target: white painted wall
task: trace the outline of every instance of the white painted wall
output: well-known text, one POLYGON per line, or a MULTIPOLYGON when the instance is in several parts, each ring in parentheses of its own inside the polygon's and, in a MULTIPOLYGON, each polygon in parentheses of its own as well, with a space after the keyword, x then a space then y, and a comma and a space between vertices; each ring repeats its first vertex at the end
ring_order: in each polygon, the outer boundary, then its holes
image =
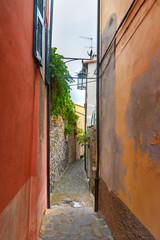
MULTIPOLYGON (((88 63, 88 78, 92 78, 91 77, 95 78, 95 79, 88 79, 87 84, 87 126, 91 126, 91 119, 93 111, 96 110, 96 67, 96 62, 92 62, 92 61, 88 63), (90 81, 95 81, 93 82, 90 81)), ((94 60, 96 60, 95 58, 94 60)))

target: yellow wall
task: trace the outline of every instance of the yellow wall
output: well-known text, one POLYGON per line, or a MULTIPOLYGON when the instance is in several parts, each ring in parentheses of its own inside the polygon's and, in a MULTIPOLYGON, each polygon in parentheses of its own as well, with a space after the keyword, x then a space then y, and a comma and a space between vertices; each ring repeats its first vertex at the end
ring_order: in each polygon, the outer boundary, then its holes
POLYGON ((82 106, 75 104, 73 105, 75 105, 75 109, 76 113, 79 117, 77 125, 77 127, 83 129, 81 130, 85 131, 85 108, 82 106))
MULTIPOLYGON (((116 45, 115 60, 106 56, 102 64, 101 71, 101 155, 101 164, 100 175, 110 190, 114 191, 115 193, 126 205, 155 238, 155 239, 160 240, 160 148, 160 29, 159 25, 160 19, 160 0, 145 0, 147 1, 138 0, 135 5, 129 16, 122 27, 116 38, 116 45), (112 70, 109 70, 107 63, 112 64, 112 70)), ((103 56, 105 50, 108 44, 106 39, 109 29, 109 18, 114 15, 117 26, 111 30, 116 30, 132 1, 120 0, 102 0, 101 5, 101 55, 103 56)), ((108 54, 112 54, 110 49, 108 54)))

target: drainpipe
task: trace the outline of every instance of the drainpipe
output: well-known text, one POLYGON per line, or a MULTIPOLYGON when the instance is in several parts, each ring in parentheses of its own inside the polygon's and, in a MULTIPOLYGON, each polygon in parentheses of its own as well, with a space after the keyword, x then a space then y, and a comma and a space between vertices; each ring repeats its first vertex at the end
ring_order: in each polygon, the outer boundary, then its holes
MULTIPOLYGON (((85 135, 87 132, 87 79, 86 77, 86 81, 85 96, 85 135)), ((84 164, 85 166, 84 167, 86 172, 87 168, 87 152, 86 143, 85 145, 85 159, 84 164)))
POLYGON ((99 64, 100 46, 100 0, 98 0, 97 3, 97 74, 96 91, 96 103, 97 107, 96 116, 96 123, 97 139, 96 138, 97 146, 97 167, 96 171, 95 186, 95 212, 98 212, 98 207, 99 189, 99 167, 100 155, 99 157, 100 151, 100 145, 99 128, 100 130, 99 123, 99 64))
MULTIPOLYGON (((47 208, 50 208, 50 81, 49 84, 47 86, 47 208)), ((51 0, 50 17, 50 37, 49 41, 50 51, 50 59, 49 64, 51 61, 51 53, 52 37, 53 20, 53 0, 51 0)), ((49 70, 49 79, 50 77, 50 68, 49 70)))

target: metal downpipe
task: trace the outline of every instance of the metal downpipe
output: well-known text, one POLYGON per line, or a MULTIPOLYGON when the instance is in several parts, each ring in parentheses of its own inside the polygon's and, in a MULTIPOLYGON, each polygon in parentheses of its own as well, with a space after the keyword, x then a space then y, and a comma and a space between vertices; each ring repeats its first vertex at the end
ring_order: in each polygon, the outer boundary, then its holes
MULTIPOLYGON (((50 208, 50 81, 49 84, 47 86, 47 208, 50 208)), ((52 37, 53 20, 53 0, 51 0, 50 17, 50 37, 49 41, 50 49, 50 59, 49 64, 51 61, 51 53, 52 37)), ((49 70, 49 79, 50 77, 50 68, 49 70)))
POLYGON ((97 167, 96 171, 95 186, 95 212, 98 212, 99 208, 98 204, 99 192, 99 160, 100 160, 99 156, 100 150, 100 146, 99 141, 100 143, 99 134, 99 64, 100 42, 100 0, 98 0, 97 4, 97 75, 96 92, 96 103, 97 107, 96 116, 96 125, 97 137, 96 141, 97 147, 97 167))

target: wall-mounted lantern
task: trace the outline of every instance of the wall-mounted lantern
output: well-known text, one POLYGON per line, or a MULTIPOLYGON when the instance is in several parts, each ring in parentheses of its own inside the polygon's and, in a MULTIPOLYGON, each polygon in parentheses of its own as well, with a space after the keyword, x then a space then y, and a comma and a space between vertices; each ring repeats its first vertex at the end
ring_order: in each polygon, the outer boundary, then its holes
POLYGON ((77 89, 82 90, 86 89, 87 77, 87 73, 86 73, 82 71, 81 70, 78 74, 78 78, 77 89))

